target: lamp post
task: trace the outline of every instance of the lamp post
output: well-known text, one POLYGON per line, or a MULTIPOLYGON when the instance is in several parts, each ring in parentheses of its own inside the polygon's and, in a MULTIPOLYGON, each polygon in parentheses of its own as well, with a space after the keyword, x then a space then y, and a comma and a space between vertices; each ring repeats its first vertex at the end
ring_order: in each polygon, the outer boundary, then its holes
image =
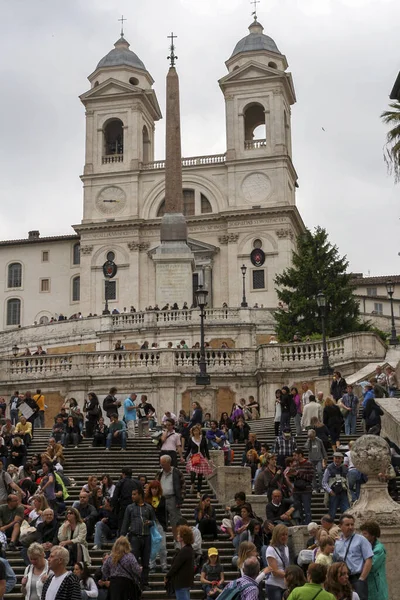
POLYGON ((102 312, 103 315, 109 315, 110 313, 108 302, 109 292, 108 294, 109 286, 109 280, 107 279, 105 279, 105 306, 103 311, 102 312))
POLYGON ((326 335, 325 321, 326 313, 326 297, 321 291, 317 296, 317 304, 320 311, 322 324, 322 334, 323 354, 323 358, 322 367, 319 371, 319 375, 322 376, 329 375, 333 373, 333 368, 331 368, 329 362, 329 358, 327 350, 326 335))
POLYGON ((245 279, 245 277, 247 269, 246 265, 243 264, 241 268, 241 270, 243 278, 243 293, 242 298, 241 307, 248 307, 248 304, 246 300, 245 279))
POLYGON ((210 377, 207 373, 206 362, 205 350, 204 331, 204 308, 207 302, 208 291, 204 289, 202 285, 200 285, 195 293, 197 304, 200 309, 200 362, 199 360, 200 373, 196 375, 196 385, 201 385, 203 386, 210 385, 210 377))
POLYGON ((19 348, 17 344, 15 342, 12 348, 12 353, 14 357, 17 357, 19 350, 19 348))
POLYGON ((393 297, 394 291, 395 286, 393 282, 389 280, 386 284, 387 293, 390 299, 391 315, 391 336, 389 340, 389 344, 392 345, 397 345, 398 343, 394 317, 393 297))

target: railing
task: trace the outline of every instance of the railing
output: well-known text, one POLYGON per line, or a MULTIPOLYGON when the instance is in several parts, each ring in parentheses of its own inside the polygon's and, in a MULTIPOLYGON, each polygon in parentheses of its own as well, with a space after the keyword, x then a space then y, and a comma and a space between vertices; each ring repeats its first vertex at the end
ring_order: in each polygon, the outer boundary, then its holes
MULTIPOLYGON (((207 349, 205 352, 205 358, 208 370, 211 370, 215 367, 229 368, 235 370, 243 366, 243 356, 244 352, 240 350, 224 349, 207 349)), ((190 349, 184 350, 175 351, 175 365, 179 367, 194 367, 199 368, 200 360, 200 350, 196 349, 190 349)))
MULTIPOLYGON (((322 342, 295 343, 295 344, 280 345, 281 358, 282 362, 317 361, 322 361, 323 351, 323 347, 322 342)), ((344 355, 344 338, 337 340, 327 341, 327 347, 328 355, 331 357, 344 355)))
POLYGON ((123 162, 123 154, 114 154, 116 155, 111 155, 103 156, 102 159, 102 164, 117 163, 123 162))
MULTIPOLYGON (((226 162, 226 154, 219 154, 215 155, 210 155, 200 156, 194 157, 182 158, 182 167, 188 167, 206 165, 218 164, 222 164, 226 162)), ((150 170, 165 169, 165 160, 160 161, 156 161, 147 163, 141 163, 141 170, 150 170)))
POLYGON ((245 143, 245 150, 249 150, 258 149, 266 147, 267 144, 266 139, 258 139, 256 140, 246 140, 245 143))
POLYGON ((134 313, 124 313, 116 315, 111 315, 111 319, 112 327, 127 326, 142 326, 145 321, 145 317, 146 313, 140 312, 134 313))

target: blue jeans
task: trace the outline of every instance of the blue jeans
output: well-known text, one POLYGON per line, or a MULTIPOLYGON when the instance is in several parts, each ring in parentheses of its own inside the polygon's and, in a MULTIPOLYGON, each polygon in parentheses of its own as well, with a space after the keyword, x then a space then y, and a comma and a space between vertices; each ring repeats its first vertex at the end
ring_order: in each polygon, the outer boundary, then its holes
MULTIPOLYGON (((124 430, 120 430, 116 432, 117 434, 116 438, 113 439, 120 439, 121 441, 121 448, 124 449, 126 448, 126 431, 124 430)), ((109 449, 111 446, 113 438, 113 433, 110 433, 107 435, 106 446, 109 449)))
POLYGON ((347 491, 343 491, 341 494, 333 496, 329 496, 329 513, 331 518, 335 519, 336 513, 339 506, 342 514, 346 512, 349 507, 349 503, 347 493, 347 491))
MULTIPOLYGON (((311 521, 311 492, 307 492, 299 493, 295 492, 294 497, 295 501, 299 504, 301 514, 302 522, 307 526, 311 521)), ((269 596, 267 600, 270 600, 269 596)))
POLYGON ((285 589, 281 588, 278 586, 266 584, 266 591, 268 600, 282 600, 283 595, 285 591, 285 589))
POLYGON ((102 522, 103 521, 98 521, 95 526, 94 539, 94 544, 101 548, 104 537, 109 540, 116 536, 115 535, 107 524, 102 522))
POLYGON ((175 589, 175 594, 176 600, 190 600, 190 588, 182 588, 178 589, 175 589))
POLYGON ((361 473, 357 469, 353 468, 348 471, 347 478, 349 488, 351 495, 352 503, 359 498, 361 485, 361 473))
POLYGON ((12 425, 16 425, 18 422, 18 409, 10 410, 10 417, 12 424, 12 425))
POLYGON ((357 416, 351 413, 346 416, 345 421, 345 434, 348 435, 354 435, 356 432, 356 422, 357 416))

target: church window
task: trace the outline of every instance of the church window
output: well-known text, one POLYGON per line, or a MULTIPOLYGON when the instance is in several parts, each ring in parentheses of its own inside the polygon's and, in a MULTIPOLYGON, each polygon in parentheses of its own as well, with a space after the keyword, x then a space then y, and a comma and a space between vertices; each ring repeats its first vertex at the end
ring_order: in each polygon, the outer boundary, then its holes
POLYGON ((254 290, 261 289, 265 289, 265 271, 266 270, 263 269, 259 270, 253 270, 252 273, 252 284, 253 282, 252 289, 254 290))
POLYGON ((202 194, 201 195, 201 213, 203 214, 208 213, 212 213, 212 208, 210 203, 208 199, 202 194))
POLYGON ((7 301, 7 325, 19 325, 21 320, 21 300, 17 298, 12 298, 7 301))
POLYGON ((106 256, 107 260, 108 261, 113 262, 115 259, 115 253, 113 251, 109 251, 106 256))
POLYGON ((97 87, 99 85, 99 81, 96 80, 94 84, 94 87, 97 87))
POLYGON ((50 321, 49 320, 48 316, 44 315, 45 316, 40 317, 39 322, 39 324, 46 324, 50 321))
POLYGON ((11 263, 8 268, 8 288, 20 288, 22 285, 22 267, 21 263, 11 263))
POLYGON ((253 248, 256 249, 262 248, 262 243, 261 239, 258 238, 253 241, 253 248))
POLYGON ((129 80, 129 83, 134 86, 138 86, 139 84, 139 80, 137 78, 133 77, 132 76, 129 80))
POLYGON ((259 141, 266 141, 265 111, 263 105, 256 103, 254 103, 247 106, 244 112, 245 143, 246 149, 250 149, 261 146, 255 145, 254 142, 259 141))
MULTIPOLYGON (((196 214, 195 189, 183 189, 183 214, 187 217, 194 216, 196 214)), ((200 196, 200 205, 196 210, 200 210, 200 214, 212 213, 212 206, 210 202, 206 196, 201 193, 200 196)), ((157 217, 163 217, 165 213, 165 198, 160 204, 157 213, 157 217)))
POLYGON ((49 260, 49 251, 42 251, 42 262, 48 262, 49 260))
POLYGON ((76 243, 73 247, 73 265, 79 265, 80 263, 80 243, 76 243))
POLYGON ((112 119, 107 122, 104 128, 104 153, 106 156, 115 155, 119 155, 123 154, 123 122, 119 119, 112 119))
POLYGON ((277 69, 277 64, 274 62, 269 62, 268 65, 270 68, 277 69))
POLYGON ((72 302, 76 302, 80 301, 80 276, 77 276, 73 278, 72 283, 72 302))
POLYGON ((44 279, 40 279, 40 292, 49 292, 50 290, 50 279, 48 278, 42 278, 44 279))
POLYGON ((143 129, 142 133, 143 151, 143 163, 147 163, 150 162, 151 156, 151 141, 149 135, 148 130, 146 126, 144 126, 143 129))
POLYGON ((114 280, 105 280, 104 283, 104 297, 105 299, 107 294, 107 300, 116 300, 117 298, 116 281, 114 280))

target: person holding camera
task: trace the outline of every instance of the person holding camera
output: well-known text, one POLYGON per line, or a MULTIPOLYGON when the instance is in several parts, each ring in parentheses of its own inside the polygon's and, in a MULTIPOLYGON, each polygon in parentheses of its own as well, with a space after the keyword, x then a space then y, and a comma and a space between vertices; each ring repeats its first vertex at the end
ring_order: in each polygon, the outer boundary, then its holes
POLYGON ((342 514, 344 514, 349 507, 347 480, 347 467, 343 463, 343 454, 339 452, 333 452, 333 463, 330 463, 326 468, 322 482, 322 487, 329 496, 329 514, 334 519, 339 506, 342 514))

